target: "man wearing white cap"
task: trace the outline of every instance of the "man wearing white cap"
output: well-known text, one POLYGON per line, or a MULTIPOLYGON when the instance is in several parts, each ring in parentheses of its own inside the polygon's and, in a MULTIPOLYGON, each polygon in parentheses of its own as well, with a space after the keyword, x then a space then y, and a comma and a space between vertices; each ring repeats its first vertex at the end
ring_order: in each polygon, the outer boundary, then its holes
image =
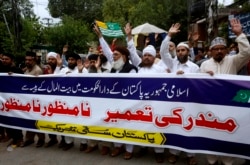
MULTIPOLYGON (((108 62, 112 65, 111 72, 112 73, 137 73, 138 70, 136 66, 132 65, 129 60, 129 58, 130 54, 128 49, 126 47, 122 46, 116 46, 112 51, 110 47, 104 39, 100 30, 97 26, 94 26, 94 29, 93 29, 99 38, 99 40, 101 47, 103 51, 103 56, 104 54, 107 58, 108 62)), ((115 142, 114 145, 114 149, 111 151, 110 156, 114 157, 120 155, 123 151, 123 145, 124 144, 115 142)), ((133 145, 129 144, 125 144, 125 149, 126 151, 123 157, 126 160, 128 160, 132 158, 133 145)), ((104 144, 106 145, 102 147, 102 149, 101 153, 105 153, 106 147, 108 145, 104 144)))
POLYGON ((52 74, 60 71, 61 68, 58 68, 56 71, 57 63, 57 59, 60 58, 60 55, 54 52, 49 52, 46 57, 47 64, 48 64, 47 68, 47 72, 48 74, 52 74))
MULTIPOLYGON (((179 32, 180 25, 181 24, 177 23, 171 26, 168 32, 167 36, 163 41, 161 45, 160 52, 162 60, 169 68, 172 73, 180 74, 189 73, 199 73, 199 66, 189 60, 189 56, 190 50, 189 46, 185 43, 182 42, 178 44, 176 49, 177 57, 178 58, 173 59, 169 53, 169 47, 170 41, 173 35, 179 32)), ((171 163, 175 163, 177 160, 177 158, 181 151, 173 149, 169 149, 170 155, 167 160, 171 163)), ((196 155, 192 153, 187 153, 188 161, 187 160, 188 165, 196 165, 197 163, 194 157, 196 155)))
POLYGON ((163 40, 160 50, 161 57, 164 62, 169 68, 172 74, 173 73, 181 74, 186 73, 197 73, 199 72, 199 68, 198 65, 197 65, 192 62, 188 60, 190 50, 189 46, 185 43, 182 42, 177 45, 176 52, 177 58, 172 58, 169 53, 169 46, 171 38, 174 34, 178 33, 179 31, 180 24, 177 23, 177 24, 172 25, 172 26, 169 30, 167 37, 163 40))
MULTIPOLYGON (((58 74, 63 67, 57 68, 57 62, 60 58, 60 55, 54 52, 49 52, 46 57, 46 60, 48 65, 46 67, 46 74, 58 74)), ((45 145, 46 148, 50 147, 58 143, 57 136, 53 134, 49 134, 49 137, 50 139, 45 145)), ((60 144, 62 145, 63 142, 63 144, 65 143, 64 136, 62 136, 60 144)))
MULTIPOLYGON (((138 73, 141 74, 160 73, 167 73, 167 71, 161 66, 157 63, 155 65, 156 51, 156 50, 153 45, 149 45, 144 48, 142 52, 142 58, 140 58, 134 45, 132 33, 132 28, 129 23, 127 23, 124 29, 127 36, 127 43, 128 49, 130 53, 130 59, 133 65, 137 66, 138 68, 138 73)), ((158 147, 154 148, 156 162, 161 163, 164 161, 164 148, 156 148, 158 147)), ((146 152, 146 148, 144 147, 140 150, 139 154, 145 154, 146 152)))
MULTIPOLYGON (((237 55, 231 56, 227 55, 228 52, 226 42, 224 38, 218 37, 213 40, 212 41, 210 46, 211 54, 212 58, 206 61, 201 64, 201 72, 208 73, 211 75, 218 74, 234 74, 236 75, 239 70, 244 66, 245 66, 250 59, 250 47, 249 42, 245 34, 243 34, 242 27, 242 26, 239 20, 235 19, 231 19, 230 24, 232 28, 232 32, 234 32, 236 36, 237 36, 235 41, 238 43, 239 51, 237 55)), ((218 163, 218 158, 219 160, 220 158, 224 165, 232 165, 234 161, 233 157, 223 156, 211 155, 207 155, 207 159, 210 165, 211 164, 212 165, 218 163)))
POLYGON ((153 45, 149 45, 144 48, 142 52, 142 58, 140 58, 138 54, 134 45, 132 33, 132 28, 129 23, 128 23, 124 29, 127 36, 127 41, 128 49, 130 52, 130 59, 133 65, 138 66, 138 73, 166 73, 166 71, 163 67, 159 65, 154 63, 155 62, 156 54, 156 50, 153 45))
POLYGON ((237 74, 238 71, 245 65, 246 65, 250 58, 250 51, 249 44, 248 40, 246 36, 242 31, 242 27, 239 21, 240 20, 233 19, 229 22, 231 23, 232 30, 236 35, 237 36, 236 41, 238 43, 239 51, 237 55, 232 56, 228 56, 227 53, 228 53, 225 39, 220 37, 215 38, 211 43, 210 47, 211 53, 212 58, 211 58, 203 63, 202 62, 201 68, 201 72, 204 72, 212 74, 210 75, 217 74, 237 74))

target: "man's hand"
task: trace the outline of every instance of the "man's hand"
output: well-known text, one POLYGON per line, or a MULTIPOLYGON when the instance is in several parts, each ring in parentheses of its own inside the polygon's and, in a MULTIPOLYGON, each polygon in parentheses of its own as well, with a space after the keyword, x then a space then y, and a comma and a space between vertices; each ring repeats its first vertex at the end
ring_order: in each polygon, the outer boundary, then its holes
POLYGON ((14 73, 12 72, 8 72, 8 75, 12 75, 14 73))
POLYGON ((238 36, 242 33, 242 26, 239 20, 235 18, 234 18, 230 20, 230 24, 232 29, 232 33, 233 31, 237 37, 238 36))
POLYGON ((124 28, 124 30, 128 39, 129 42, 132 38, 132 25, 131 27, 130 23, 127 23, 124 28))
POLYGON ((100 68, 101 60, 100 59, 100 55, 99 55, 95 64, 95 66, 98 70, 100 68))
POLYGON ((214 72, 212 71, 208 71, 205 73, 207 73, 211 76, 215 75, 214 74, 214 72))
POLYGON ((184 74, 184 71, 180 70, 176 72, 177 75, 181 75, 184 74))
POLYGON ((181 31, 179 29, 181 25, 178 23, 175 24, 172 24, 172 25, 169 30, 168 32, 168 36, 171 37, 175 34, 181 31))
POLYGON ((100 39, 102 36, 102 34, 98 26, 95 24, 93 28, 94 31, 100 39))
POLYGON ((77 66, 79 74, 80 73, 82 73, 84 66, 81 59, 78 59, 77 62, 77 66))
POLYGON ((112 44, 115 44, 117 40, 117 38, 115 38, 112 40, 112 44))
POLYGON ((57 61, 57 67, 62 67, 63 63, 63 61, 60 55, 58 53, 56 57, 57 61))
POLYGON ((192 32, 192 41, 194 42, 198 42, 199 36, 198 32, 194 32, 193 34, 192 32))

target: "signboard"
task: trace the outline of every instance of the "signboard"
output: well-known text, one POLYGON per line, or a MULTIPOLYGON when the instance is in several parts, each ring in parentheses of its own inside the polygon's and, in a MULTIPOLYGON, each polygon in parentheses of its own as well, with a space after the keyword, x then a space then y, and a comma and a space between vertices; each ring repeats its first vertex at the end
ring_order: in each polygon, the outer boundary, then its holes
MULTIPOLYGON (((250 36, 250 13, 245 13, 245 14, 229 15, 228 18, 230 20, 233 18, 239 19, 242 25, 243 30, 243 34, 244 32, 249 38, 250 36)), ((236 36, 232 31, 230 25, 230 23, 228 27, 229 31, 229 38, 236 38, 236 36)))

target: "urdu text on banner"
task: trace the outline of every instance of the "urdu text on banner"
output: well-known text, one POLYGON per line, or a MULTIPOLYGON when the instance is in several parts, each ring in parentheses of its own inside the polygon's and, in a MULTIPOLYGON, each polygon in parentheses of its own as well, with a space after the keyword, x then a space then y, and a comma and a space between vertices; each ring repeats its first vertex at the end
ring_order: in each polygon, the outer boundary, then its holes
POLYGON ((0 74, 1 81, 0 92, 0 125, 13 128, 63 135, 115 142, 128 143, 138 145, 179 149, 187 152, 200 153, 207 153, 240 157, 245 158, 250 158, 250 132, 248 131, 250 126, 249 120, 250 110, 250 80, 248 76, 222 75, 209 76, 205 74, 190 74, 178 76, 173 74, 150 74, 146 75, 130 74, 111 74, 47 75, 43 75, 37 77, 17 74, 10 76, 6 74, 0 74))

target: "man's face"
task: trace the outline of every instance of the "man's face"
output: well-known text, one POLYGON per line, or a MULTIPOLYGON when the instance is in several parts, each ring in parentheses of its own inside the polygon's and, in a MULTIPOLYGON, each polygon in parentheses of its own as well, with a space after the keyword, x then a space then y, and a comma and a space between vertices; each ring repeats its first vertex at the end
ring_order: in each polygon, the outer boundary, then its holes
POLYGON ((215 61, 220 62, 221 62, 226 55, 227 54, 227 50, 225 46, 221 45, 216 45, 218 46, 213 46, 215 47, 211 48, 211 55, 215 61))
POLYGON ((181 46, 177 47, 176 51, 177 55, 177 59, 178 59, 180 63, 184 63, 187 62, 189 53, 188 49, 184 46, 181 46))
POLYGON ((94 59, 90 60, 89 61, 89 65, 88 69, 90 73, 93 73, 91 72, 96 73, 97 69, 96 66, 97 60, 92 60, 94 59))
POLYGON ((170 42, 169 45, 169 51, 171 52, 175 50, 175 44, 172 42, 170 42))
POLYGON ((77 65, 77 60, 75 58, 71 57, 69 57, 68 60, 68 66, 70 69, 74 69, 77 65))
POLYGON ((35 64, 35 57, 29 56, 25 56, 25 64, 27 68, 32 68, 35 64))
POLYGON ((83 62, 83 64, 85 68, 89 68, 90 64, 90 61, 86 58, 83 62))
POLYGON ((49 57, 47 60, 48 65, 50 65, 53 69, 56 65, 57 67, 57 59, 53 57, 49 57))
POLYGON ((125 55, 123 55, 119 52, 115 50, 113 53, 113 57, 114 61, 116 61, 120 59, 122 57, 125 63, 126 59, 125 61, 125 55))
POLYGON ((204 55, 202 51, 200 50, 198 50, 198 54, 196 55, 203 56, 204 55))
POLYGON ((145 67, 151 67, 154 63, 155 57, 148 53, 145 53, 142 58, 142 65, 145 67))
POLYGON ((41 56, 36 56, 36 60, 37 64, 40 64, 41 62, 41 56))
POLYGON ((13 62, 13 61, 10 57, 6 56, 3 55, 2 60, 2 64, 5 66, 11 66, 13 62))
POLYGON ((95 47, 89 47, 89 52, 92 53, 95 51, 94 48, 95 47))
POLYGON ((89 66, 91 67, 95 67, 95 65, 97 61, 95 60, 89 60, 89 66))

